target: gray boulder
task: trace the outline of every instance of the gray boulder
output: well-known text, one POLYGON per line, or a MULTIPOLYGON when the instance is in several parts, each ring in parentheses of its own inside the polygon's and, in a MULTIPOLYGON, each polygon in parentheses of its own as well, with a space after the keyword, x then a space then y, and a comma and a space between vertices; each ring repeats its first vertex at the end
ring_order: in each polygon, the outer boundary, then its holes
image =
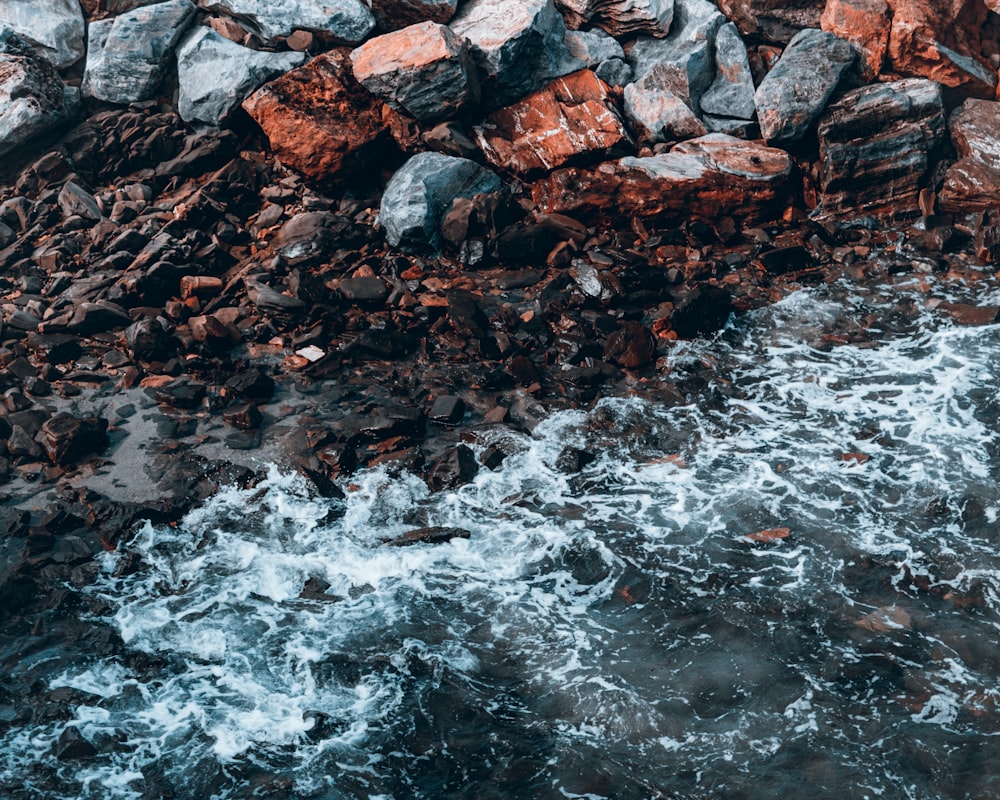
POLYGON ((172 51, 195 14, 195 6, 188 0, 168 0, 162 3, 135 9, 118 17, 92 22, 89 29, 87 57, 82 89, 86 96, 113 103, 125 104, 147 99, 155 93, 160 83, 172 51))
POLYGON ((58 202, 65 217, 78 216, 93 222, 101 221, 103 215, 100 208, 93 195, 74 182, 69 180, 63 187, 58 196, 58 202))
POLYGON ((178 112, 186 122, 200 122, 215 126, 220 125, 245 98, 266 82, 304 63, 306 56, 300 52, 275 53, 258 51, 243 47, 229 40, 207 27, 197 27, 189 32, 177 50, 177 62, 179 91, 178 112))
POLYGON ((75 114, 79 104, 79 91, 63 83, 52 64, 33 49, 26 41, 10 30, 0 30, 0 156, 32 140, 40 134, 67 121, 75 114))
POLYGON ((671 77, 655 69, 639 81, 626 86, 623 93, 625 115, 637 140, 647 144, 679 140, 705 135, 709 131, 688 106, 669 87, 671 77))
POLYGON ((17 33, 29 43, 33 45, 58 69, 64 69, 74 64, 84 56, 85 23, 79 0, 0 0, 0 28, 6 27, 17 33))
POLYGON ((557 0, 571 28, 578 28, 592 24, 598 26, 614 36, 623 37, 641 33, 657 37, 666 36, 670 28, 674 13, 674 0, 557 0))
POLYGON ((201 0, 200 5, 206 9, 231 15, 248 23, 256 29, 262 39, 269 43, 286 37, 296 30, 306 30, 342 43, 356 44, 364 40, 375 27, 375 19, 368 5, 360 0, 201 0))
POLYGON ((498 191, 503 187, 500 178, 471 160, 432 152, 424 152, 410 158, 391 179, 382 197, 379 220, 391 245, 439 248, 442 240, 440 226, 444 215, 454 200, 498 191))
POLYGON ((665 38, 640 37, 628 50, 628 62, 632 66, 636 81, 640 81, 654 69, 661 73, 661 80, 667 81, 671 91, 697 112, 702 94, 710 87, 714 74, 713 50, 716 33, 726 21, 714 5, 706 0, 676 0, 674 22, 669 35, 665 38))
POLYGON ((700 100, 700 108, 702 112, 720 117, 748 120, 752 119, 756 111, 754 96, 755 91, 746 48, 734 23, 727 23, 720 28, 716 35, 715 44, 715 79, 700 100))
POLYGON ((486 104, 494 108, 508 104, 539 88, 551 80, 582 68, 566 49, 564 23, 552 0, 506 0, 502 4, 491 0, 468 0, 450 24, 451 31, 470 40, 472 55, 483 79, 483 98, 486 104))
POLYGON ((421 121, 432 122, 454 116, 467 106, 478 102, 479 90, 478 80, 467 41, 453 33, 448 27, 428 21, 374 38, 350 53, 354 75, 365 88, 394 107, 402 109, 421 121))
POLYGON ((794 36, 778 61, 762 81, 755 94, 755 101, 762 137, 770 142, 790 142, 801 139, 825 108, 829 99, 845 74, 855 66, 858 57, 855 48, 849 43, 819 29, 804 29, 794 36))

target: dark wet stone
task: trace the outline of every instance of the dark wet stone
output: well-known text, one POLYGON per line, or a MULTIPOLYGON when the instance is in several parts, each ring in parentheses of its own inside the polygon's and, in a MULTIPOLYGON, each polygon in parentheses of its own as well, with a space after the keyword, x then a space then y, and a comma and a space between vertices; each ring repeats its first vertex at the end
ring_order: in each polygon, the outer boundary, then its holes
POLYGON ((35 440, 19 425, 13 425, 11 433, 7 440, 7 450, 12 457, 22 457, 34 460, 42 459, 43 454, 43 450, 35 440))
POLYGON ((98 753, 96 747, 81 734, 76 726, 68 726, 60 736, 53 748, 54 754, 59 761, 81 760, 91 758, 98 753))
POLYGON ((259 368, 252 368, 238 372, 227 380, 225 386, 240 397, 264 401, 270 400, 274 395, 275 383, 272 377, 259 368))
POLYGON ((482 454, 480 458, 480 463, 488 469, 494 470, 501 466, 508 454, 505 450, 500 447, 494 445, 487 448, 482 454))
POLYGON ((556 468, 561 472, 568 474, 574 474, 581 471, 596 460, 596 456, 593 452, 570 446, 568 446, 560 452, 556 462, 556 468))
POLYGON ((421 543, 432 544, 444 543, 456 538, 469 539, 472 533, 464 528, 450 527, 439 527, 435 526, 417 529, 406 532, 402 536, 385 541, 386 546, 395 547, 408 546, 421 543))
POLYGON ((26 339, 27 346, 38 356, 50 364, 64 364, 72 361, 79 357, 81 350, 80 342, 77 337, 67 334, 30 334, 26 339))
POLYGON ((466 409, 465 402, 459 397, 452 395, 444 395, 436 398, 428 414, 429 421, 445 424, 455 424, 461 421, 464 416, 466 409))
POLYGON ((247 403, 226 411, 223 416, 224 420, 235 427, 245 431, 257 429, 261 426, 263 418, 261 413, 257 406, 251 403, 247 403))
POLYGON ((705 284, 697 287, 686 295, 675 307, 671 320, 674 331, 683 338, 692 338, 717 331, 724 326, 733 310, 731 295, 726 289, 709 284, 705 284))
POLYGON ((346 278, 339 281, 338 288, 339 292, 349 301, 360 304, 381 305, 389 295, 389 289, 381 279, 374 277, 361 277, 357 278, 346 278))
POLYGON ((158 403, 178 409, 193 409, 198 407, 206 394, 206 388, 204 384, 190 381, 175 381, 167 385, 154 390, 154 397, 158 403))
POLYGON ((813 265, 813 259, 808 250, 803 245, 794 245, 786 247, 777 248, 760 254, 759 259, 761 263, 770 274, 782 274, 793 271, 807 268, 813 265))
POLYGON ((463 444, 449 450, 432 463, 427 474, 427 482, 432 490, 437 491, 454 488, 468 483, 476 476, 479 466, 471 449, 463 444))
POLYGON ((519 355, 512 358, 507 369, 508 373, 518 385, 525 386, 530 386, 541 381, 541 376, 535 364, 527 356, 519 355))
POLYGON ((605 359, 614 362, 627 369, 636 369, 646 365, 655 357, 656 350, 655 341, 650 331, 640 322, 626 322, 616 331, 609 336, 605 344, 604 353, 605 359))
POLYGON ((107 434, 108 420, 97 417, 78 417, 62 412, 53 416, 43 424, 40 431, 47 454, 53 463, 63 466, 72 464, 85 455, 103 450, 109 443, 107 434))
POLYGON ((92 302, 84 302, 77 306, 67 324, 67 328, 71 331, 84 336, 89 336, 97 333, 111 331, 131 325, 131 319, 122 307, 109 301, 92 302))
POLYGON ((145 318, 139 320, 125 330, 126 343, 134 358, 140 361, 164 361, 172 356, 176 352, 177 346, 176 339, 167 333, 159 319, 145 318))

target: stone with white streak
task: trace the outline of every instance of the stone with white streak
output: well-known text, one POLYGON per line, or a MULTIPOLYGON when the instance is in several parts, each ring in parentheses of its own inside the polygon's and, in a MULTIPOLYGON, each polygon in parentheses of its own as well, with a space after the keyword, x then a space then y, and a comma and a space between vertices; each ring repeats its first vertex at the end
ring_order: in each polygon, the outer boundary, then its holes
POLYGON ((196 7, 188 0, 169 0, 165 2, 139 8, 114 18, 92 22, 89 29, 86 65, 82 86, 84 95, 108 102, 123 104, 149 99, 158 88, 173 50, 194 16, 196 7))
POLYGON ((302 64, 307 56, 301 53, 274 53, 258 51, 243 47, 223 37, 210 28, 198 27, 189 32, 177 50, 177 61, 179 92, 178 109, 180 115, 186 122, 200 122, 215 126, 221 125, 248 95, 269 80, 302 64))
POLYGON ((371 39, 351 53, 354 75, 364 87, 396 108, 405 111, 421 121, 431 122, 455 116, 466 107, 478 101, 479 89, 478 80, 466 40, 456 35, 446 26, 427 21, 371 39))
POLYGON ((578 28, 588 25, 596 25, 616 37, 624 37, 641 33, 657 37, 665 37, 670 28, 674 13, 674 0, 557 0, 571 28, 578 28))
POLYGON ((40 134, 67 121, 74 115, 79 105, 79 91, 64 84, 52 64, 10 29, 0 31, 0 155, 7 153, 30 141, 40 134))
POLYGON ((360 0, 201 0, 200 5, 209 10, 225 13, 243 20, 254 28, 265 42, 270 43, 288 36, 295 30, 306 30, 340 43, 356 44, 364 40, 375 28, 375 18, 368 4, 360 0))
POLYGON ((556 168, 580 157, 604 155, 620 144, 628 141, 628 135, 609 95, 608 87, 591 71, 584 70, 557 79, 547 86, 517 103, 497 111, 475 130, 476 141, 492 165, 525 175, 556 168))
POLYGON ((426 248, 437 249, 442 243, 440 226, 443 216, 454 200, 499 191, 503 185, 498 176, 470 160, 431 152, 425 152, 413 156, 393 176, 386 188, 381 201, 379 220, 390 245, 421 249, 426 248))
POLYGON ((9 28, 33 45, 58 69, 64 69, 74 64, 83 57, 85 28, 82 10, 78 0, 0 0, 0 28, 9 28))

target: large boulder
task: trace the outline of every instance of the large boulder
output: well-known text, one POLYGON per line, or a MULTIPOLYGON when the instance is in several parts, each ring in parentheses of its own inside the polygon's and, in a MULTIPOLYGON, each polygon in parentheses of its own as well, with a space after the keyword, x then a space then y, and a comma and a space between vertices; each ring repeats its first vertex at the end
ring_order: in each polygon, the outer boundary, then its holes
POLYGON ((265 42, 270 43, 287 37, 296 30, 306 30, 338 43, 355 44, 364 40, 375 29, 375 19, 369 6, 362 0, 201 0, 201 5, 211 10, 226 13, 250 24, 265 42))
POLYGON ((352 52, 351 57, 355 76, 364 87, 398 109, 403 110, 421 121, 436 121, 454 116, 471 104, 478 102, 479 84, 466 39, 459 37, 444 25, 426 21, 374 38, 352 52))
POLYGON ((79 92, 63 83, 52 64, 38 53, 21 37, 9 30, 2 30, 0 34, 0 156, 31 141, 40 134, 69 120, 75 113, 79 105, 79 92))
POLYGON ((625 37, 639 33, 660 37, 666 36, 670 28, 674 13, 674 0, 558 0, 558 4, 571 28, 577 29, 585 26, 596 25, 615 37, 625 37))
POLYGON ((7 28, 17 33, 30 44, 34 46, 58 69, 65 69, 80 60, 84 54, 84 17, 78 0, 0 0, 0 29, 7 28))
POLYGON ((493 114, 475 130, 476 141, 491 164, 525 175, 559 167, 578 157, 605 154, 629 138, 616 111, 607 86, 592 71, 583 70, 558 79, 526 98, 493 114))
POLYGON ((493 108, 504 106, 521 98, 544 85, 548 80, 578 69, 580 65, 567 52, 565 41, 566 27, 552 0, 508 0, 500 4, 493 0, 468 0, 449 24, 453 32, 469 40, 473 57, 483 79, 483 101, 493 108))
POLYGON ((998 81, 997 70, 984 60, 982 53, 982 30, 987 19, 988 10, 983 0, 893 0, 889 4, 892 11, 892 18, 888 49, 888 55, 893 70, 902 75, 926 77, 947 87, 960 89, 964 94, 989 99, 994 97, 998 81))
POLYGON ((339 48, 320 55, 308 63, 263 86, 244 101, 243 107, 260 126, 269 139, 273 151, 285 163, 313 179, 322 181, 334 178, 349 161, 386 133, 381 111, 382 106, 354 78, 348 49, 339 48))
POLYGON ((888 49, 891 16, 889 7, 885 0, 827 0, 821 19, 822 29, 855 45, 860 52, 860 71, 863 78, 870 81, 881 72, 888 49))
POLYGON ((696 216, 709 219, 730 215, 751 219, 765 215, 785 199, 785 187, 792 168, 791 157, 782 150, 716 133, 678 144, 666 154, 646 157, 628 157, 587 170, 569 168, 555 171, 535 184, 532 193, 535 204, 544 212, 595 218, 611 213, 647 218, 696 216))
POLYGON ((173 50, 195 14, 195 6, 188 0, 168 0, 164 2, 136 9, 114 18, 92 22, 89 29, 86 65, 82 86, 84 95, 108 102, 125 104, 151 98, 158 88, 173 50))
POLYGON ((1000 103, 978 99, 969 99, 953 112, 948 122, 949 132, 959 160, 947 170, 939 197, 939 205, 943 211, 966 213, 1000 208, 1000 103))
POLYGON ((817 28, 802 31, 793 38, 776 64, 761 82, 755 93, 755 100, 762 137, 769 142, 788 143, 802 138, 825 108, 829 99, 846 73, 856 65, 857 52, 851 44, 817 28))
POLYGON ((692 138, 708 133, 707 128, 682 99, 672 92, 672 76, 664 70, 657 69, 647 74, 640 80, 626 85, 623 92, 623 110, 637 141, 649 144, 692 138))
POLYGON ((639 37, 628 49, 628 63, 632 66, 635 81, 640 81, 654 70, 660 74, 658 81, 697 113, 701 96, 711 85, 714 75, 714 51, 716 34, 726 21, 714 5, 706 0, 676 0, 674 21, 667 38, 639 37))
POLYGON ((503 185, 498 176, 470 160, 431 152, 425 152, 413 156, 393 176, 386 188, 381 201, 379 220, 390 244, 396 246, 438 249, 442 242, 440 227, 442 219, 454 200, 499 191, 503 185))
POLYGON ((700 100, 700 110, 715 117, 751 120, 756 112, 754 96, 755 89, 749 63, 747 50, 736 26, 732 23, 725 23, 718 31, 715 38, 715 78, 700 100))
POLYGON ((216 126, 221 125, 246 97, 265 82, 302 64, 307 56, 300 53, 274 53, 258 51, 243 47, 225 38, 210 28, 198 26, 188 34, 177 49, 177 61, 179 92, 178 112, 186 122, 201 122, 216 126))
POLYGON ((940 85, 926 79, 905 79, 889 83, 876 84, 849 91, 829 108, 820 121, 818 128, 821 168, 821 193, 818 214, 837 217, 870 215, 890 217, 916 216, 919 212, 919 191, 943 139, 945 123, 940 85))

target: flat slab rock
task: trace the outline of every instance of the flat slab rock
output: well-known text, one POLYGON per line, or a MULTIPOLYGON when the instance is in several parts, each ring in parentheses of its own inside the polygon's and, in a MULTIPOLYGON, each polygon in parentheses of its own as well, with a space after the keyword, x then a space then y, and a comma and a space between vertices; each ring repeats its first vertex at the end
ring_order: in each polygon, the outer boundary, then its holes
POLYGON ((976 212, 1000 206, 1000 102, 969 98, 949 117, 948 126, 959 160, 946 171, 938 205, 943 211, 961 213, 976 212))
POLYGON ((5 28, 12 30, 38 49, 57 69, 65 69, 80 60, 84 54, 84 17, 78 0, 0 0, 0 29, 5 28))
POLYGON ((914 216, 920 211, 918 201, 922 178, 928 171, 944 135, 945 125, 941 87, 933 81, 916 78, 872 85, 849 91, 826 111, 818 126, 821 167, 821 196, 818 214, 838 217, 872 215, 914 216))
POLYGON ((0 156, 27 143, 40 134, 67 121, 75 114, 79 104, 79 91, 64 84, 52 64, 33 49, 26 41, 10 30, 0 31, 0 156))
POLYGON ((243 107, 261 127, 267 136, 276 155, 285 163, 313 179, 326 180, 333 178, 344 166, 346 161, 384 134, 386 129, 381 112, 381 105, 355 80, 350 59, 350 50, 339 48, 318 56, 308 63, 265 85, 244 101, 243 107))
POLYGON ((225 38, 210 28, 199 26, 188 33, 177 50, 178 83, 179 87, 178 112, 186 122, 201 122, 216 126, 222 124, 247 96, 265 82, 301 65, 307 56, 301 53, 274 53, 258 51, 243 47, 225 38))
POLYGON ((368 5, 360 0, 202 0, 200 5, 208 10, 221 11, 250 23, 268 44, 287 37, 296 30, 305 30, 316 33, 343 44, 355 44, 364 40, 375 29, 375 19, 368 5))
POLYGON ((582 70, 554 81, 541 90, 518 102, 496 112, 474 130, 476 140, 490 164, 525 175, 559 167, 576 157, 606 153, 629 138, 616 111, 607 86, 590 70, 582 70))
POLYGON ((679 144, 666 154, 641 158, 629 157, 606 163, 590 170, 572 169, 557 170, 533 186, 533 202, 544 212, 596 217, 608 213, 628 214, 646 218, 676 215, 691 215, 712 218, 729 214, 750 218, 758 216, 782 197, 783 187, 791 172, 792 163, 788 154, 782 150, 720 134, 710 134, 679 144))
POLYGON ((374 38, 352 52, 351 57, 355 76, 362 85, 397 109, 405 111, 421 121, 436 121, 455 116, 467 106, 479 101, 479 84, 467 40, 456 35, 447 26, 426 21, 374 38))

